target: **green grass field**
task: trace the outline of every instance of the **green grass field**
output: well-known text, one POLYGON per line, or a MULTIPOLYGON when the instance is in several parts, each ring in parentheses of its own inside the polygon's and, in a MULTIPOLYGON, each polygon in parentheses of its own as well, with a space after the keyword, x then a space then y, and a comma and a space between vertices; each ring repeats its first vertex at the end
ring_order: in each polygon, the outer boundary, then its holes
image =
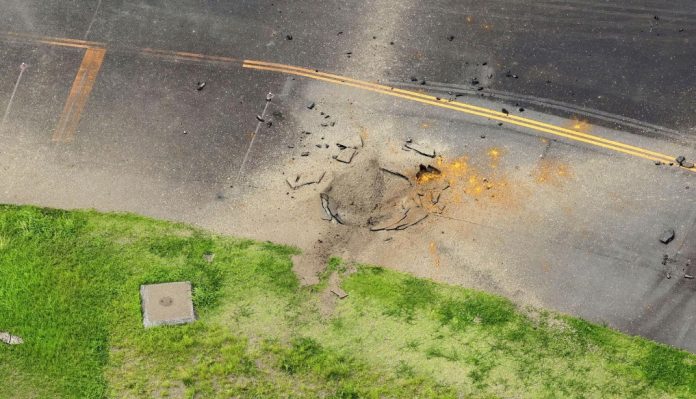
POLYGON ((347 265, 333 258, 321 284, 301 288, 291 270, 290 256, 297 250, 271 244, 217 236, 190 227, 128 215, 78 211, 72 212, 0 205, 0 329, 23 337, 26 344, 15 346, 0 345, 0 398, 144 398, 319 397, 332 398, 385 397, 500 398, 637 397, 645 398, 696 397, 696 356, 567 316, 531 309, 519 309, 502 297, 440 284, 375 267, 347 265), (142 329, 138 288, 142 283, 191 280, 199 320, 191 325, 142 329), (338 273, 349 298, 340 301, 325 292, 329 274, 338 273), (216 254, 211 264, 202 257, 206 253, 216 254))

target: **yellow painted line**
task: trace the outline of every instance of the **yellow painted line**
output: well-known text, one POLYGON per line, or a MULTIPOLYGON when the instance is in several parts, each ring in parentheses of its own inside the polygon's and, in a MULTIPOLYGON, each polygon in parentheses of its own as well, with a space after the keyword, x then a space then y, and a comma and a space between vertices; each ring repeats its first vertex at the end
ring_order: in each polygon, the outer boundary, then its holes
POLYGON ((77 39, 57 38, 48 37, 26 34, 11 32, 0 32, 0 37, 28 42, 47 44, 57 46, 81 48, 106 47, 104 43, 86 41, 77 39))
POLYGON ((77 128, 82 112, 85 107, 97 76, 103 62, 106 50, 102 48, 88 48, 85 52, 83 59, 75 78, 57 126, 52 137, 53 142, 68 142, 74 139, 77 128))
POLYGON ((243 65, 248 68, 252 65, 276 68, 291 73, 290 71, 300 72, 315 76, 319 76, 331 79, 337 83, 355 83, 366 89, 388 94, 397 93, 426 100, 453 105, 460 108, 466 112, 481 116, 471 111, 486 113, 486 117, 509 123, 513 120, 526 123, 524 126, 532 125, 555 131, 561 136, 571 135, 606 144, 615 147, 621 147, 633 153, 642 153, 648 156, 648 159, 666 162, 674 162, 675 157, 638 147, 597 136, 557 126, 531 119, 507 114, 487 108, 475 106, 454 101, 440 99, 436 97, 420 93, 353 79, 346 77, 317 71, 311 69, 261 61, 245 60, 243 65))
POLYGON ((195 53, 176 51, 162 50, 147 48, 143 48, 141 53, 146 55, 179 59, 193 60, 198 61, 210 61, 226 63, 239 63, 242 61, 236 58, 220 56, 213 56, 195 53))
POLYGON ((444 102, 440 102, 407 96, 390 90, 384 90, 366 87, 355 83, 327 78, 302 72, 278 68, 247 64, 245 63, 242 67, 253 69, 271 71, 291 74, 344 85, 368 90, 423 103, 483 117, 507 122, 516 125, 582 142, 619 152, 654 161, 669 162, 673 162, 675 158, 667 158, 661 159, 641 153, 610 145, 584 138, 571 135, 545 128, 514 120, 509 120, 506 118, 475 111, 469 111, 444 102))

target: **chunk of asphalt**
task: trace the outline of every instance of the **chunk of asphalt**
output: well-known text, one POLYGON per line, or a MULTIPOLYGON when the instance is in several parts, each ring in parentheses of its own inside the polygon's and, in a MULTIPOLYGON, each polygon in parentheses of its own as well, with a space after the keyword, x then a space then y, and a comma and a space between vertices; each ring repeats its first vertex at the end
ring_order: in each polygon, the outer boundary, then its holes
POLYGON ((666 229, 662 234, 659 239, 661 243, 666 244, 667 244, 673 240, 675 236, 675 232, 674 229, 666 229))
POLYGON ((352 162, 353 159, 357 152, 358 151, 352 148, 347 148, 339 152, 339 154, 333 156, 334 159, 339 162, 348 164, 352 162))
POLYGON ((334 220, 340 224, 344 224, 342 220, 338 214, 338 211, 334 203, 331 199, 327 193, 320 193, 321 204, 327 216, 326 220, 330 221, 334 220))
POLYGON ((436 153, 434 149, 425 147, 411 142, 410 143, 407 141, 404 146, 409 149, 414 151, 419 154, 430 158, 435 158, 436 153))
POLYGON ((506 115, 509 115, 509 111, 505 108, 502 108, 501 112, 506 115))
POLYGON ((287 35, 286 36, 286 40, 293 40, 293 36, 289 34, 287 35))
POLYGON ((327 172, 323 171, 317 174, 310 173, 297 175, 295 179, 286 179, 286 182, 291 189, 296 190, 302 187, 313 184, 319 184, 323 179, 326 173, 327 172))

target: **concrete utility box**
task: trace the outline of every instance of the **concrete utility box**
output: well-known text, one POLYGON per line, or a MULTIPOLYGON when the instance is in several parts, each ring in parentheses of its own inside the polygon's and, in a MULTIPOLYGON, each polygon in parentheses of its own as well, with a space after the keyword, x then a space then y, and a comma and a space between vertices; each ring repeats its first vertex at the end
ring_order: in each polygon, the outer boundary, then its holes
POLYGON ((192 291, 190 282, 174 282, 158 284, 141 285, 140 291, 144 328, 162 325, 172 325, 190 323, 195 321, 195 314, 192 299, 192 291))

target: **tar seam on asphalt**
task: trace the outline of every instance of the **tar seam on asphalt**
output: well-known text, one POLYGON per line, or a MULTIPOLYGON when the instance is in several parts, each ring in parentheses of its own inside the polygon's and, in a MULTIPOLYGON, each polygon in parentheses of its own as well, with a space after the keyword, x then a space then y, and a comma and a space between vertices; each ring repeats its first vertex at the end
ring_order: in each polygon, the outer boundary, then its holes
POLYGON ((20 66, 20 72, 16 81, 8 103, 2 119, 0 122, 0 132, 3 129, 8 116, 15 96, 24 72, 27 69, 28 65, 23 62, 20 66))
POLYGON ((96 19, 97 13, 99 12, 102 1, 103 0, 98 0, 98 2, 93 15, 91 21, 88 26, 88 27, 84 36, 84 40, 87 40, 88 36, 90 33, 93 25, 96 19))
MULTIPOLYGON (((236 177, 235 180, 235 186, 237 185, 242 174, 246 163, 261 125, 264 123, 263 120, 259 120, 246 152, 244 156, 236 177)), ((271 101, 267 100, 266 99, 264 108, 261 114, 261 119, 264 119, 266 112, 271 101)), ((267 96, 272 98, 272 94, 270 91, 267 96)))

